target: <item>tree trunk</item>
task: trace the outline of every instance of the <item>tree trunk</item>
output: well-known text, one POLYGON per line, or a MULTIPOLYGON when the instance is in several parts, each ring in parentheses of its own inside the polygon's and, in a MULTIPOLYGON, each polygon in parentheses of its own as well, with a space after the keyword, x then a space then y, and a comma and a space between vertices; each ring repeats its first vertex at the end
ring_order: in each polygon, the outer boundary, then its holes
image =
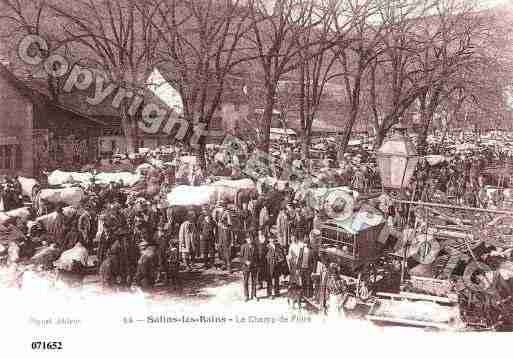
POLYGON ((343 154, 346 151, 354 125, 356 121, 360 104, 360 76, 357 76, 355 80, 355 86, 352 92, 351 97, 352 97, 351 104, 351 108, 349 120, 346 125, 343 137, 342 136, 341 150, 343 154))
POLYGON ((261 143, 259 147, 263 152, 268 153, 269 151, 270 129, 271 129, 272 119, 275 102, 275 88, 267 88, 265 106, 262 118, 263 125, 262 127, 262 139, 261 143))
POLYGON ((309 153, 311 140, 311 136, 310 131, 306 130, 305 129, 302 133, 301 138, 301 154, 303 159, 309 159, 310 157, 309 153))
POLYGON ((387 132, 387 131, 385 128, 381 127, 377 129, 376 130, 376 135, 374 145, 374 150, 378 150, 381 146, 386 136, 387 132))

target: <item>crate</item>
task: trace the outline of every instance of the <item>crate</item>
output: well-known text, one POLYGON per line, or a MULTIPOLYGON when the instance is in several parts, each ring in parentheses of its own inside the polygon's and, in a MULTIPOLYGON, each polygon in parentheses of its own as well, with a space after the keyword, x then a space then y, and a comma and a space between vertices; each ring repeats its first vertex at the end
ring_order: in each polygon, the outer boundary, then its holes
POLYGON ((321 227, 321 252, 326 253, 331 263, 335 262, 352 272, 366 263, 374 262, 379 256, 382 246, 378 241, 379 236, 385 224, 384 223, 355 232, 350 232, 340 226, 334 221, 327 221, 321 227))
POLYGON ((411 276, 409 283, 413 290, 431 295, 443 297, 449 297, 453 291, 453 285, 450 281, 437 279, 426 277, 411 276))

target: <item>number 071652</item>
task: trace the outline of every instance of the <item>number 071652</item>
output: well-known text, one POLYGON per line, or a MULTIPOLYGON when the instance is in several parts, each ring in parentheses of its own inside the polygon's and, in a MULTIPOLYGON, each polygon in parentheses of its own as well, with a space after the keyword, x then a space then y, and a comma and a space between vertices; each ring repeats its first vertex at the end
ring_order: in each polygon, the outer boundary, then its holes
POLYGON ((35 341, 31 343, 31 348, 34 350, 59 350, 63 349, 63 347, 62 342, 56 341, 44 342, 46 341, 35 341))

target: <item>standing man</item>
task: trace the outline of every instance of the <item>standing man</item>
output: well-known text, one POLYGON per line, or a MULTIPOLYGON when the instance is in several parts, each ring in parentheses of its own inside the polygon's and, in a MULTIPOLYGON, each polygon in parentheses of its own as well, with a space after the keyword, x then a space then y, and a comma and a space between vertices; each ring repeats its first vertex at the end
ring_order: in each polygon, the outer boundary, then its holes
POLYGON ((184 263, 188 270, 192 270, 191 261, 191 254, 193 250, 193 244, 195 233, 193 221, 191 213, 189 214, 187 220, 182 223, 179 230, 179 250, 182 256, 184 263))
POLYGON ((84 211, 80 216, 78 220, 78 229, 81 235, 83 243, 84 243, 89 250, 91 249, 90 237, 92 225, 92 217, 90 211, 90 207, 86 206, 84 211))
POLYGON ((63 245, 66 229, 66 218, 64 214, 62 205, 59 205, 56 210, 56 216, 53 222, 48 229, 49 234, 53 237, 53 241, 59 246, 63 245))
POLYGON ((264 204, 259 213, 259 217, 260 237, 260 241, 263 242, 267 241, 269 237, 270 227, 270 218, 268 209, 266 205, 264 204))
POLYGON ((158 265, 158 260, 155 246, 154 246, 147 242, 140 243, 141 255, 137 264, 136 281, 137 285, 141 287, 141 289, 146 290, 152 289, 155 283, 158 265))
POLYGON ((286 264, 285 253, 279 242, 277 238, 273 238, 273 240, 269 244, 267 248, 265 260, 266 267, 267 281, 266 287, 267 289, 267 296, 273 299, 279 296, 280 292, 280 277, 286 264))
POLYGON ((222 259, 220 246, 219 229, 221 223, 221 219, 223 216, 225 210, 224 207, 225 202, 221 199, 219 200, 218 200, 215 207, 212 212, 212 217, 213 223, 215 226, 215 248, 217 251, 219 255, 219 259, 222 259))
POLYGON ((231 222, 230 213, 226 211, 221 218, 220 223, 218 227, 219 239, 219 252, 221 259, 225 265, 224 269, 231 273, 231 259, 233 240, 232 231, 230 230, 231 222))
POLYGON ((298 260, 298 268, 300 272, 303 292, 303 296, 306 298, 311 298, 313 290, 312 283, 311 279, 314 265, 314 259, 313 252, 307 243, 305 243, 304 238, 300 240, 300 245, 301 247, 298 260))
POLYGON ((277 227, 277 240, 281 247, 287 251, 290 243, 290 237, 291 231, 290 224, 290 220, 287 209, 284 205, 278 214, 276 223, 277 227))
POLYGON ((258 258, 257 249, 250 237, 246 237, 246 242, 241 248, 241 256, 243 275, 243 286, 245 301, 251 300, 254 298, 258 300, 256 293, 257 269, 257 262, 258 258), (249 284, 249 280, 251 280, 251 291, 250 295, 248 290, 249 284))
POLYGON ((202 222, 200 225, 200 248, 203 260, 203 264, 206 269, 210 268, 214 263, 215 259, 214 254, 215 248, 215 226, 211 218, 211 215, 207 212, 205 212, 202 222))

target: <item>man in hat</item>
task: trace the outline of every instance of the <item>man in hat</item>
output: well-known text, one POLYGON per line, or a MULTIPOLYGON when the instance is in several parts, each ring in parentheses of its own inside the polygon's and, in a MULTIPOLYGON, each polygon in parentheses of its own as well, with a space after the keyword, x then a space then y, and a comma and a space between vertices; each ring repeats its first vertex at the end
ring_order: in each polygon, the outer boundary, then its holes
POLYGON ((155 283, 158 265, 158 260, 155 246, 147 242, 141 242, 139 246, 141 251, 141 255, 138 262, 137 267, 136 278, 136 282, 141 289, 145 290, 149 290, 153 287, 155 283))
POLYGON ((225 202, 223 199, 219 199, 216 204, 216 205, 212 211, 212 220, 215 226, 215 247, 219 254, 219 258, 221 259, 220 248, 219 230, 220 222, 225 210, 225 202))
POLYGON ((81 238, 84 244, 90 249, 91 245, 90 240, 91 240, 92 226, 92 215, 91 215, 89 206, 85 206, 84 211, 80 216, 78 220, 78 230, 81 236, 81 238))
POLYGON ((270 215, 267 206, 264 204, 260 210, 259 215, 260 238, 260 242, 268 241, 269 236, 270 232, 270 215))
POLYGON ((211 267, 214 263, 215 241, 215 226, 208 211, 203 211, 203 218, 200 224, 200 251, 202 255, 204 267, 207 268, 211 267))
POLYGON ((54 219, 51 223, 48 229, 49 234, 53 237, 53 242, 60 246, 62 245, 65 237, 66 229, 66 218, 63 212, 63 205, 59 204, 56 210, 56 215, 54 219))
POLYGON ((104 289, 112 288, 117 284, 116 282, 117 278, 120 274, 120 250, 119 243, 115 242, 112 246, 107 252, 104 259, 100 262, 99 269, 99 275, 101 284, 104 289))
POLYGON ((315 257, 313 252, 304 238, 299 240, 299 244, 300 248, 299 253, 297 260, 297 267, 299 271, 301 278, 301 283, 303 291, 303 296, 306 298, 310 298, 312 294, 313 290, 311 278, 315 264, 315 257))
POLYGON ((191 254, 194 249, 194 244, 195 228, 193 218, 193 216, 190 212, 187 219, 181 224, 179 231, 179 250, 182 256, 185 266, 190 270, 192 270, 191 261, 191 254))
POLYGON ((278 238, 274 237, 268 245, 265 256, 265 272, 267 276, 266 281, 267 296, 273 299, 279 296, 280 292, 280 277, 283 273, 286 266, 287 266, 286 262, 285 253, 282 247, 279 242, 278 238))
MULTIPOLYGON (((319 256, 319 252, 322 241, 321 230, 319 229, 312 229, 309 235, 309 241, 308 241, 310 249, 311 249, 314 263, 318 262, 319 256)), ((313 270, 315 271, 315 265, 313 270)))
POLYGON ((169 238, 166 234, 164 228, 164 223, 159 223, 157 230, 154 236, 154 243, 157 249, 158 265, 158 269, 157 282, 162 281, 166 286, 168 281, 167 275, 168 273, 168 258, 167 258, 169 246, 169 238))
POLYGON ((241 248, 241 257, 243 276, 243 289, 244 293, 245 301, 247 301, 254 298, 258 299, 256 293, 257 271, 257 266, 258 256, 257 249, 251 238, 247 236, 246 242, 241 248), (251 294, 248 289, 250 279, 251 281, 251 294))
POLYGON ((108 251, 114 242, 113 233, 112 234, 113 229, 112 222, 108 217, 108 215, 104 213, 101 214, 99 220, 103 224, 99 226, 98 249, 98 263, 100 266, 107 256, 108 251))
POLYGON ((232 246, 233 248, 233 233, 231 229, 232 223, 231 217, 228 211, 225 211, 221 219, 218 227, 219 243, 219 251, 221 259, 225 265, 225 270, 231 272, 232 246))
POLYGON ((308 232, 307 233, 307 228, 308 228, 307 224, 306 211, 305 213, 304 207, 299 204, 297 209, 295 211, 295 215, 293 219, 296 237, 299 240, 304 240, 304 239, 308 232))
POLYGON ((290 218, 287 209, 284 205, 278 214, 276 222, 277 234, 277 238, 278 242, 285 251, 288 251, 288 246, 289 248, 291 230, 290 225, 290 218))

